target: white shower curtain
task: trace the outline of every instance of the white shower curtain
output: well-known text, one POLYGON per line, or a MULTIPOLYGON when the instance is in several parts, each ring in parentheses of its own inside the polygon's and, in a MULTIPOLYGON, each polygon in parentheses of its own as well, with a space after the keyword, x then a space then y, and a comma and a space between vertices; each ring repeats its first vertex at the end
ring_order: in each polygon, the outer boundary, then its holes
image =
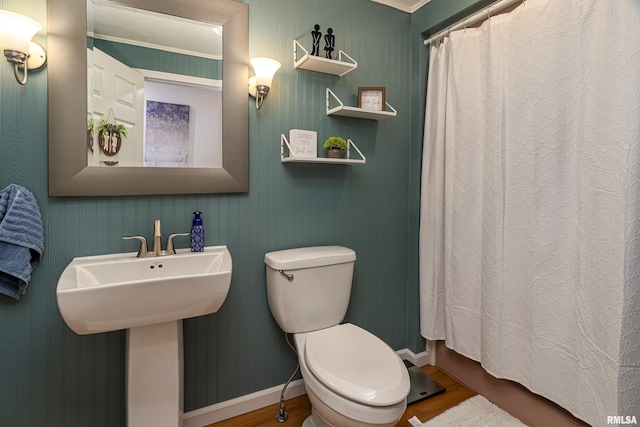
POLYGON ((429 340, 444 339, 448 347, 479 362, 494 376, 514 380, 557 403, 593 426, 607 425, 607 416, 635 415, 640 419, 640 217, 640 2, 633 0, 528 0, 511 13, 493 17, 478 28, 458 31, 431 47, 424 142, 420 242, 421 334, 429 340))

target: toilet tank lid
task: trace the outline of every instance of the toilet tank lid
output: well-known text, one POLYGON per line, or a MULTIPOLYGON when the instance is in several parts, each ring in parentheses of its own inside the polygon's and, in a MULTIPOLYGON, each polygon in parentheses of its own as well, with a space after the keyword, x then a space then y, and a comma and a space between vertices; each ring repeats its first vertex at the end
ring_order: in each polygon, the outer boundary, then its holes
POLYGON ((317 246, 311 247, 299 248, 270 252, 265 255, 265 263, 273 269, 291 270, 296 269, 316 267, 356 261, 356 253, 351 249, 341 246, 317 246))

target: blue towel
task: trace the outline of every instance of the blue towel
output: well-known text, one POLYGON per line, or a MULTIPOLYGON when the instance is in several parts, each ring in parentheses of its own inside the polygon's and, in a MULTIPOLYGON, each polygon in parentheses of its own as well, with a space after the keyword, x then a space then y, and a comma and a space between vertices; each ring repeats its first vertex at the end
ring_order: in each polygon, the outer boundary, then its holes
POLYGON ((25 292, 33 271, 39 265, 44 249, 44 242, 43 227, 40 210, 36 200, 32 193, 25 188, 14 184, 10 184, 0 192, 0 292, 18 300, 25 292))

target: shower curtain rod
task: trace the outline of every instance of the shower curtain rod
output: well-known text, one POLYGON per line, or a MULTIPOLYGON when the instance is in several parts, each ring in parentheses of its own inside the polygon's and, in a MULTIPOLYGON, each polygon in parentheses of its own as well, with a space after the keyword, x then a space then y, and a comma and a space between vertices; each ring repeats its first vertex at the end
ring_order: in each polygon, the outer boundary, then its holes
POLYGON ((471 15, 447 27, 424 41, 424 45, 428 45, 447 36, 450 32, 464 28, 470 25, 474 24, 494 15, 498 11, 505 9, 519 3, 523 3, 527 0, 499 0, 471 15))

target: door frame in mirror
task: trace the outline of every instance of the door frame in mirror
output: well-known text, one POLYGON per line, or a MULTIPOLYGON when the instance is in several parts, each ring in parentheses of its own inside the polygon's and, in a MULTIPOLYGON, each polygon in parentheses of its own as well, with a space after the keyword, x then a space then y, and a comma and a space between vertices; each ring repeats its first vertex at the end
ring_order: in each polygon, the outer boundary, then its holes
POLYGON ((180 168, 87 166, 87 11, 86 0, 47 0, 48 18, 48 120, 49 196, 95 196, 181 194, 235 193, 248 192, 248 115, 247 92, 248 70, 248 5, 230 0, 180 0, 119 0, 111 2, 223 26, 223 57, 222 168, 180 168))

